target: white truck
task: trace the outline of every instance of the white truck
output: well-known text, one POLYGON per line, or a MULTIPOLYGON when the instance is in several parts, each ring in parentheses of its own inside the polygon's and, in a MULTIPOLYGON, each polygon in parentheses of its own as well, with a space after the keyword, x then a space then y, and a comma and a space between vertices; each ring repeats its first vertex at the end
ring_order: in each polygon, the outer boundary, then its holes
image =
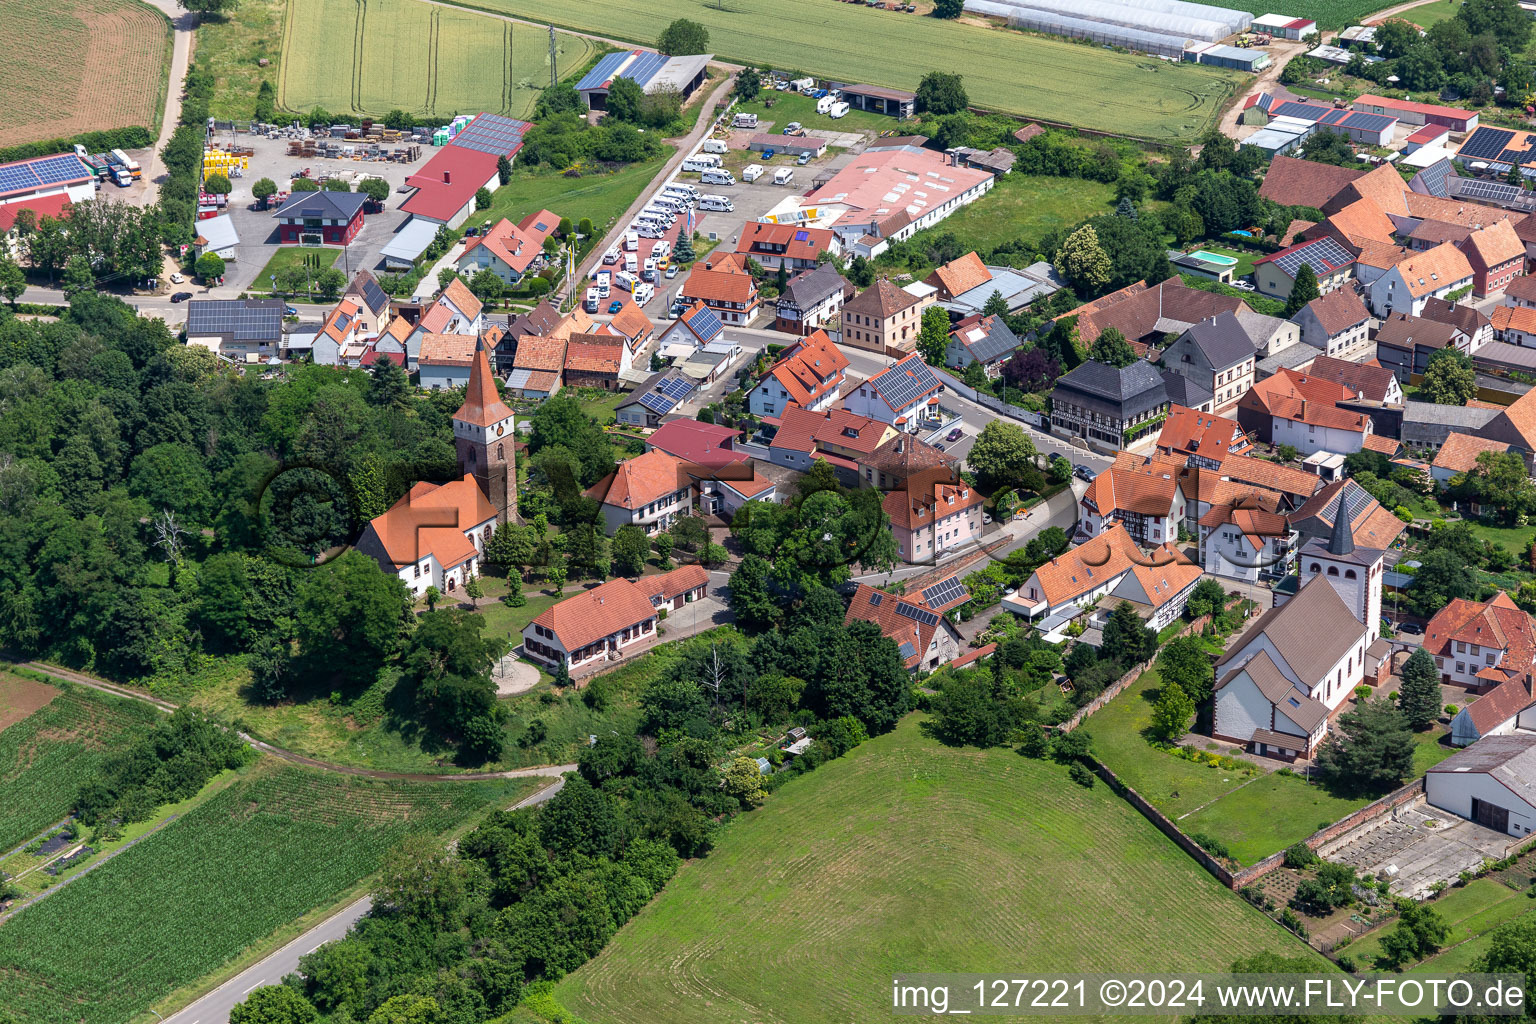
POLYGON ((753 163, 747 166, 742 173, 742 180, 747 183, 755 182, 766 172, 762 165, 753 163))
POLYGON ((789 86, 790 89, 804 94, 808 94, 816 89, 814 79, 808 77, 790 81, 789 86))

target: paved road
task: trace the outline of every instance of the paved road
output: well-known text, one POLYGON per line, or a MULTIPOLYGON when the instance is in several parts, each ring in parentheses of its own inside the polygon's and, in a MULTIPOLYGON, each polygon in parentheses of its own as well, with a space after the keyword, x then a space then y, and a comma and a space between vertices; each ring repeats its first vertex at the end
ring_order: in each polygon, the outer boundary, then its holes
MULTIPOLYGON (((165 1019, 165 1024, 228 1024, 231 1009, 244 1000, 254 988, 278 983, 283 977, 298 970, 299 960, 323 944, 343 938, 355 922, 368 913, 372 906, 372 898, 365 896, 317 924, 270 955, 219 986, 183 1009, 165 1019)), ((533 806, 551 799, 564 785, 563 773, 576 770, 577 765, 550 766, 560 771, 553 782, 513 805, 511 809, 533 806)))

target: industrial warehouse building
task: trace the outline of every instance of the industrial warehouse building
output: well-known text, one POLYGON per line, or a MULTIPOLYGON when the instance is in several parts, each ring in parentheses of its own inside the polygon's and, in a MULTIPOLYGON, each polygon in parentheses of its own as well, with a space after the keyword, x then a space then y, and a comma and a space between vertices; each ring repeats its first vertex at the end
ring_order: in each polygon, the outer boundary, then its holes
POLYGON ((667 89, 675 89, 685 102, 705 79, 706 68, 713 55, 669 56, 645 50, 629 50, 607 54, 581 79, 576 88, 590 110, 606 110, 608 92, 614 79, 625 78, 637 83, 647 95, 667 89))
MULTIPOLYGON (((493 190, 500 186, 497 163, 502 156, 513 161, 522 147, 524 134, 532 127, 531 123, 482 112, 467 124, 430 160, 406 181, 415 191, 399 208, 412 215, 412 220, 456 228, 463 224, 474 210, 475 195, 482 186, 493 190)), ((431 236, 422 228, 421 233, 429 242, 431 236)))
POLYGON ((1163 56, 1183 59, 1189 42, 1215 43, 1245 30, 1253 23, 1253 14, 1181 0, 965 0, 964 9, 969 13, 1005 18, 1011 26, 1026 30, 1077 38, 1163 56))

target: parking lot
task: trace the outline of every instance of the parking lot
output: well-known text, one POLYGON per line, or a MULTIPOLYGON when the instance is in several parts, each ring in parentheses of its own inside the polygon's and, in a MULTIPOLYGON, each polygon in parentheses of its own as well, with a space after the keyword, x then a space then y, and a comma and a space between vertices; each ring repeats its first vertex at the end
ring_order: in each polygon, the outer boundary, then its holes
POLYGON ((354 159, 323 159, 287 156, 288 139, 219 133, 214 143, 252 149, 254 153, 241 177, 232 177, 228 211, 240 239, 234 264, 229 267, 224 283, 225 288, 245 289, 256 284, 255 279, 276 250, 277 227, 271 210, 259 210, 250 189, 262 176, 272 179, 282 191, 288 188, 294 171, 308 168, 310 177, 360 174, 383 179, 391 184, 392 193, 382 214, 366 214, 363 228, 336 266, 345 270, 376 269, 382 249, 407 218, 398 208, 407 196, 395 190, 437 150, 425 145, 419 159, 411 163, 354 159))

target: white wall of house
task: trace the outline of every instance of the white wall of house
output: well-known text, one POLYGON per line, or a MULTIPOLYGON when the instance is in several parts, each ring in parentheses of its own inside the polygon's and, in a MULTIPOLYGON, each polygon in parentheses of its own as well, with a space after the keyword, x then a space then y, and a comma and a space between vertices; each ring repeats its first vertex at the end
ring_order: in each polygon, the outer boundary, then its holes
POLYGON ((471 367, 467 366, 438 365, 421 363, 419 367, 419 387, 425 391, 443 390, 467 387, 471 367))
POLYGON ((1216 736, 1246 742, 1256 729, 1270 729, 1272 705, 1244 671, 1215 693, 1213 731, 1216 736))
POLYGON ((1399 312, 1415 316, 1421 315, 1427 299, 1433 297, 1445 298, 1448 294, 1472 284, 1474 279, 1469 275, 1461 279, 1441 283, 1433 290, 1416 296, 1412 294, 1400 269, 1394 266, 1369 285, 1367 292, 1369 308, 1381 319, 1392 313, 1399 312))
POLYGON ((562 661, 567 661, 569 672, 606 660, 610 652, 621 652, 654 639, 657 620, 653 617, 626 627, 572 653, 555 633, 533 622, 523 629, 524 649, 526 656, 554 668, 562 661))
POLYGON ((1448 653, 1444 655, 1437 655, 1435 659, 1439 671, 1453 683, 1469 686, 1480 686, 1481 682, 1475 679, 1477 673, 1488 667, 1501 666, 1505 653, 1503 649, 1462 642, 1452 641, 1447 643, 1448 653))
POLYGON ((632 509, 604 502, 601 507, 605 522, 606 533, 611 536, 623 525, 633 524, 641 526, 649 535, 668 529, 677 518, 690 513, 693 507, 692 493, 693 489, 691 485, 668 494, 646 505, 632 509))
POLYGON ((1305 423, 1276 416, 1272 420, 1272 440, 1274 445, 1293 445, 1304 457, 1320 450, 1345 455, 1360 451, 1363 447, 1364 440, 1369 434, 1368 430, 1353 431, 1305 423))
POLYGON ((1486 772, 1428 772, 1425 779, 1427 801, 1430 805, 1468 819, 1472 818, 1472 800, 1476 798, 1486 803, 1507 809, 1509 813, 1509 835, 1523 836, 1536 827, 1536 808, 1486 772))
POLYGON ((1262 539, 1262 550, 1256 548, 1248 536, 1234 525, 1226 524, 1216 527, 1200 527, 1200 551, 1202 567, 1209 574, 1256 583, 1261 573, 1267 569, 1277 572, 1284 563, 1288 551, 1298 536, 1293 530, 1288 537, 1267 537, 1262 539))

